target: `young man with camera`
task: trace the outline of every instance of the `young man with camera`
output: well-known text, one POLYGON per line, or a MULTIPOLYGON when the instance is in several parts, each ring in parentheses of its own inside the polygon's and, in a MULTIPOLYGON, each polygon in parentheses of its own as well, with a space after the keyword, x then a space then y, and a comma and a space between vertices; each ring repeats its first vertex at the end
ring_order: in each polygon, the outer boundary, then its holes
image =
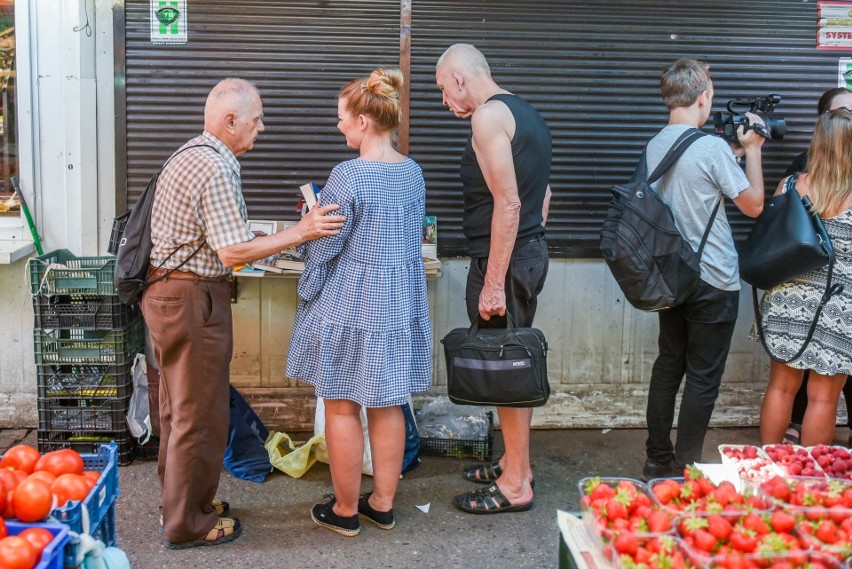
MULTIPOLYGON (((701 280, 684 303, 659 313, 659 354, 653 366, 646 415, 648 434, 643 479, 681 474, 684 466, 700 460, 706 432, 718 393, 738 312, 739 280, 738 257, 724 207, 720 207, 713 221, 700 262, 701 280), (685 374, 686 378, 677 424, 677 441, 674 446, 670 438, 677 393, 685 374)), ((731 147, 722 137, 702 136, 690 146, 675 164, 653 187, 672 210, 678 230, 696 251, 716 204, 728 196, 745 215, 756 218, 761 212, 765 201, 760 148, 765 140, 754 129, 739 125, 736 130, 739 146, 735 152, 747 160, 744 173, 731 147)), ((669 124, 649 142, 647 149, 647 171, 652 172, 678 138, 688 129, 703 127, 710 115, 714 93, 708 64, 689 59, 679 59, 664 71, 661 78, 662 97, 669 110, 669 124)), ((761 118, 750 112, 746 114, 750 126, 764 123, 761 118)))

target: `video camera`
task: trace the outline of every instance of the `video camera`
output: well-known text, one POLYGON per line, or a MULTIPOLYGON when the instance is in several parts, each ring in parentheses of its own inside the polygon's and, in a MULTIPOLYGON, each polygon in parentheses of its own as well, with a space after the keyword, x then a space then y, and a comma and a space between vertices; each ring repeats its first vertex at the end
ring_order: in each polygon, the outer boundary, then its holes
POLYGON ((713 113, 714 129, 715 134, 720 136, 729 142, 738 142, 737 129, 740 125, 744 125, 744 132, 753 129, 759 135, 767 139, 782 138, 786 132, 786 123, 784 118, 773 114, 774 108, 781 100, 781 96, 777 94, 770 94, 765 97, 759 98, 739 98, 728 101, 727 106, 728 113, 718 111, 713 113), (763 119, 765 126, 760 124, 750 125, 744 112, 750 112, 763 119), (736 112, 739 107, 740 112, 736 112), (747 111, 743 110, 747 107, 747 111))

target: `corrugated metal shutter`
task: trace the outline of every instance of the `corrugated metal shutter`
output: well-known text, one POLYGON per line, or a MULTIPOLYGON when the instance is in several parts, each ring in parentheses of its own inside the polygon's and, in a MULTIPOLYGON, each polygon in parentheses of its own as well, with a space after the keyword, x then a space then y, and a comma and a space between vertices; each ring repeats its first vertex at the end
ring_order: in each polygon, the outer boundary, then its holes
POLYGON ((155 45, 150 42, 149 20, 150 0, 127 0, 125 4, 126 32, 126 112, 127 146, 126 159, 128 202, 133 204, 150 177, 179 145, 202 131, 204 102, 211 87, 223 77, 236 76, 253 81, 260 89, 264 105, 266 131, 259 137, 254 149, 241 158, 243 187, 251 218, 296 219, 295 207, 299 195, 298 186, 310 180, 323 184, 332 167, 340 161, 355 156, 337 130, 336 95, 346 81, 369 73, 374 67, 399 65, 399 0, 290 1, 285 3, 272 0, 220 0, 188 1, 188 43, 181 45, 155 45))
MULTIPOLYGON (((772 190, 794 155, 806 148, 815 120, 817 98, 826 89, 836 86, 837 58, 845 53, 818 52, 815 47, 817 15, 815 2, 795 0, 626 1, 600 0, 593 2, 575 0, 510 2, 501 0, 455 1, 413 1, 410 154, 423 166, 428 185, 428 211, 439 217, 439 239, 442 255, 465 254, 460 228, 461 208, 458 163, 470 123, 457 119, 444 109, 434 79, 434 63, 448 45, 458 42, 473 43, 486 54, 497 82, 529 100, 548 120, 554 137, 553 200, 547 234, 554 255, 576 257, 597 257, 598 230, 609 198, 609 186, 627 180, 647 140, 667 122, 667 112, 658 94, 660 70, 680 56, 710 61, 715 90, 714 110, 722 110, 729 98, 763 96, 773 91, 784 97, 776 112, 788 119, 788 133, 783 141, 768 141, 763 147, 765 183, 772 190)), ((737 236, 741 238, 751 225, 729 202, 728 212, 737 236)))

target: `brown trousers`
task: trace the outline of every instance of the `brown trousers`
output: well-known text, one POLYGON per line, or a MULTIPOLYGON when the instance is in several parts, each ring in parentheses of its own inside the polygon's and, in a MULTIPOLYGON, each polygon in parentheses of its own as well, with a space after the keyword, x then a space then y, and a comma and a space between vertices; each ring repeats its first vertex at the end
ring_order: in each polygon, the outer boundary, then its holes
POLYGON ((150 285, 142 300, 142 311, 151 335, 155 356, 160 372, 160 441, 158 470, 165 538, 174 544, 203 537, 218 521, 211 502, 215 498, 227 442, 229 419, 229 367, 233 349, 232 320, 228 283, 168 278, 150 285))

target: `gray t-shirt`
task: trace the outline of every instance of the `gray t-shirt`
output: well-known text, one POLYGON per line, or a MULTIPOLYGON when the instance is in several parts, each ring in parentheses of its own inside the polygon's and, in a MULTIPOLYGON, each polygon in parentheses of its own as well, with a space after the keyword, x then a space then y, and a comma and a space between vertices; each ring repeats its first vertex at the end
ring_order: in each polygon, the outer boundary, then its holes
MULTIPOLYGON (((721 195, 733 199, 750 186, 749 182, 726 141, 716 136, 705 136, 693 142, 670 170, 652 186, 671 209, 678 229, 696 252, 711 215, 721 195)), ((716 216, 701 258, 701 279, 720 290, 732 291, 740 289, 737 253, 723 202, 716 216)), ((690 127, 682 123, 667 126, 649 142, 647 152, 647 165, 649 174, 653 171, 680 135, 690 127)))

